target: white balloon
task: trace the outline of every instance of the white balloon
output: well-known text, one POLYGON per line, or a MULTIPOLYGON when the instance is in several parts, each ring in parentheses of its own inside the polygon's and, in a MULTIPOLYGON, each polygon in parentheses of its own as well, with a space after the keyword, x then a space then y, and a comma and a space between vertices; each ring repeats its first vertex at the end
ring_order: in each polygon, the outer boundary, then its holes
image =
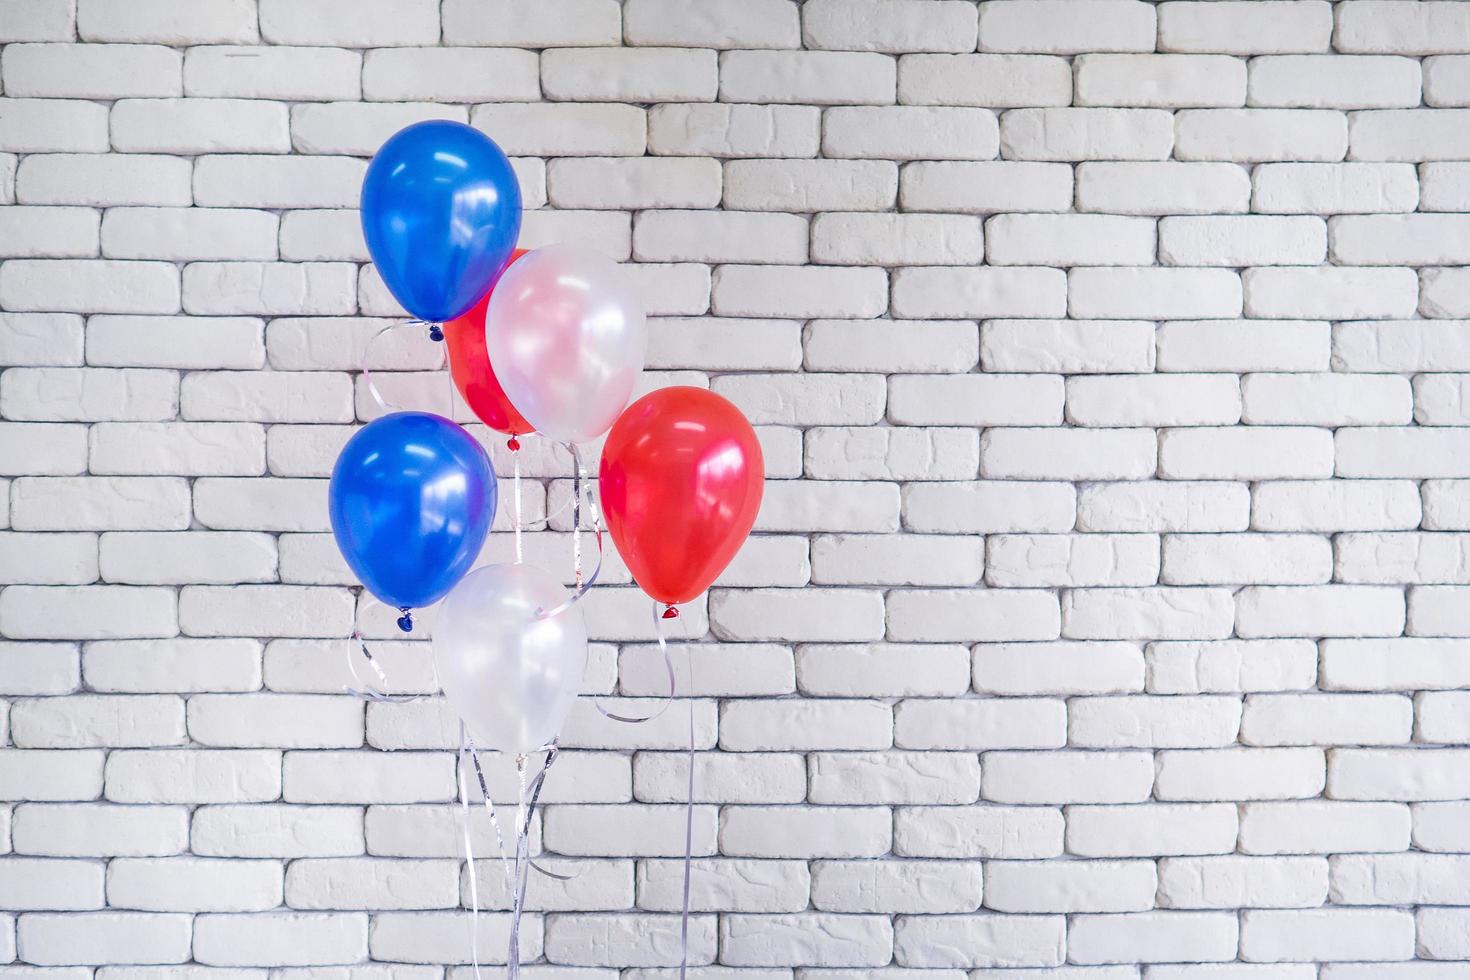
POLYGON ((439 679, 447 699, 470 729, 477 746, 515 753, 531 752, 546 744, 558 734, 582 684, 587 655, 587 632, 580 605, 574 605, 549 618, 538 615, 563 605, 569 591, 544 570, 525 564, 497 564, 474 569, 447 595, 433 626, 433 652, 439 679))
POLYGON ((492 291, 486 317, 486 343, 490 363, 507 397, 534 428, 551 439, 563 442, 588 442, 607 431, 628 403, 643 366, 646 340, 644 315, 624 272, 602 254, 578 246, 552 245, 529 252, 507 268, 492 291))

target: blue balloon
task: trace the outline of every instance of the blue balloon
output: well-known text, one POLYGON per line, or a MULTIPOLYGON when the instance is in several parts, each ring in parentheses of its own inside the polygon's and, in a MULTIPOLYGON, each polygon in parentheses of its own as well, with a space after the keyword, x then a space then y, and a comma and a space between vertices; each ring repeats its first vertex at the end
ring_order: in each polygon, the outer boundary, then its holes
POLYGON ((430 323, 443 323, 469 311, 490 286, 514 249, 520 228, 522 203, 518 182, 507 157, 491 139, 466 124, 437 120, 412 124, 392 136, 374 156, 366 172, 361 195, 361 220, 368 249, 383 281, 402 306, 414 317, 430 323))
MULTIPOLYGON (((383 416, 361 429, 349 440, 336 461, 329 484, 329 514, 335 539, 350 568, 372 594, 389 606, 406 609, 428 605, 442 598, 471 568, 491 527, 497 506, 497 481, 485 450, 460 426, 440 416, 417 412, 401 412, 383 416)), ((405 615, 399 626, 411 630, 411 619, 405 615)))

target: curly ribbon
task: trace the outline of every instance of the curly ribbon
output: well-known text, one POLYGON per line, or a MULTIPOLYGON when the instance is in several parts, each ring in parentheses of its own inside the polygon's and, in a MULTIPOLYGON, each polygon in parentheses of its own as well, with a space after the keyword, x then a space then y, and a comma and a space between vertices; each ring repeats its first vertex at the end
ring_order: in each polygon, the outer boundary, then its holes
MULTIPOLYGON (((385 398, 374 381, 370 364, 370 357, 374 344, 387 334, 400 329, 410 327, 420 328, 427 327, 429 339, 440 343, 443 339, 441 324, 415 319, 410 320, 386 325, 375 332, 364 347, 359 366, 359 370, 369 394, 380 410, 384 413, 403 410, 402 406, 385 398)), ((453 415, 454 388, 451 375, 449 385, 449 401, 446 407, 446 415, 453 415)))

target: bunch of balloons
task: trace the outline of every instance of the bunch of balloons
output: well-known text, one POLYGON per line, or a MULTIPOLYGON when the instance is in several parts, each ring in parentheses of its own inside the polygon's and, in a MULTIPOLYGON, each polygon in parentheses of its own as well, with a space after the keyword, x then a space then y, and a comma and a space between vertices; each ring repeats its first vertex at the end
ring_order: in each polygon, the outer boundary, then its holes
MULTIPOLYGON (((606 436, 598 479, 607 528, 638 585, 671 615, 710 586, 735 555, 753 527, 765 480, 760 446, 749 423, 732 403, 702 388, 669 386, 630 402, 644 364, 645 316, 616 263, 586 248, 559 244, 528 251, 515 248, 521 220, 521 194, 508 158, 490 138, 459 122, 435 121, 411 125, 388 140, 367 168, 360 212, 368 248, 386 286, 409 313, 445 341, 453 384, 477 417, 519 449, 518 437, 534 432, 570 446, 606 436)), ((519 755, 551 747, 581 686, 588 635, 577 598, 550 572, 522 563, 489 565, 472 571, 496 513, 497 483, 486 452, 463 428, 448 419, 421 412, 396 412, 369 423, 348 442, 334 468, 330 488, 331 525, 346 561, 370 593, 401 612, 400 628, 412 630, 412 610, 441 600, 432 644, 441 687, 479 745, 519 755)))

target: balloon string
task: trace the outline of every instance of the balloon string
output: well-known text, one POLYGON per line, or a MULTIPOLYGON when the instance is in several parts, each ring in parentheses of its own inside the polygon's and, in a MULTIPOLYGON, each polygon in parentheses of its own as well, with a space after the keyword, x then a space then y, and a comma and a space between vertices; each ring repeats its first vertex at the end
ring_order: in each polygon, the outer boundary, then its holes
POLYGON ((583 466, 579 450, 575 443, 567 443, 573 457, 574 469, 573 502, 573 530, 574 583, 577 588, 582 587, 583 573, 580 535, 581 515, 581 505, 583 478, 583 466))
POLYGON ((513 436, 510 441, 513 464, 514 539, 515 559, 515 564, 522 564, 523 558, 522 531, 523 527, 522 512, 521 473, 518 441, 513 436))
MULTIPOLYGON (((686 817, 680 936, 681 961, 679 971, 680 980, 685 980, 688 962, 689 938, 689 922, 691 898, 692 842, 695 760, 695 712, 694 651, 689 641, 687 619, 680 618, 684 636, 688 690, 688 754, 686 800, 686 817)), ((662 618, 658 609, 658 602, 653 603, 653 612, 656 626, 662 639, 662 618)))
MULTIPOLYGON (((468 930, 472 964, 476 980, 482 980, 478 952, 477 935, 480 910, 476 867, 471 835, 470 804, 467 780, 468 758, 471 752, 466 727, 462 721, 459 726, 460 742, 457 764, 457 778, 459 798, 461 805, 462 832, 471 903, 471 915, 468 921, 468 930)), ((489 798, 487 793, 485 799, 488 804, 489 798)), ((505 856, 502 848, 502 861, 505 856)), ((497 839, 499 834, 497 825, 497 839)))
MULTIPOLYGON (((577 584, 572 593, 566 600, 548 610, 537 610, 536 619, 549 619, 563 612, 582 599, 585 595, 598 581, 604 560, 604 543, 599 513, 593 495, 591 481, 584 481, 579 478, 574 483, 576 506, 573 533, 574 559, 577 584), (582 577, 581 562, 579 530, 581 522, 582 504, 584 500, 590 529, 593 533, 598 555, 597 563, 589 576, 582 577)), ((580 461, 578 461, 578 472, 580 475, 580 461)))
MULTIPOLYGON (((428 327, 430 339, 437 341, 442 340, 442 330, 439 324, 416 319, 387 325, 375 332, 365 345, 359 365, 359 369, 370 396, 383 413, 402 410, 402 406, 385 398, 374 380, 370 364, 370 357, 374 344, 386 334, 407 327, 428 327)), ((446 411, 450 416, 453 412, 453 393, 451 376, 451 399, 446 411)))
POLYGON ((409 703, 424 699, 427 695, 390 694, 387 674, 368 648, 362 634, 360 626, 356 626, 350 635, 345 650, 346 664, 354 683, 342 686, 344 693, 366 701, 381 703, 409 703), (360 657, 372 670, 374 678, 364 678, 358 670, 358 658, 354 657, 354 652, 360 653, 360 657))

